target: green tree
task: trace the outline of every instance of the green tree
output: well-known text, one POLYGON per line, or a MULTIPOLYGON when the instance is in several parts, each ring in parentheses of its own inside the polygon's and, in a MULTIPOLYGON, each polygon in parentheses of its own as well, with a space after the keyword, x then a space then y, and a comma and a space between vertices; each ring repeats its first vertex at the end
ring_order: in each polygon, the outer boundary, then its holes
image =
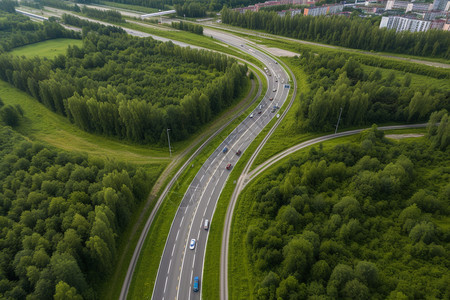
POLYGON ((56 290, 54 296, 54 300, 82 300, 83 298, 82 296, 78 294, 76 288, 72 287, 65 282, 60 280, 56 286, 56 290))

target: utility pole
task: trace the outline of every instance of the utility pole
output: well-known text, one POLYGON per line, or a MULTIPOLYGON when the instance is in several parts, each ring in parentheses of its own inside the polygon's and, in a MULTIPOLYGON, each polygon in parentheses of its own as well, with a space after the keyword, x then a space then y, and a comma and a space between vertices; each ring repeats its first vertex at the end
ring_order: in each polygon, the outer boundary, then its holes
POLYGON ((341 106, 340 111, 340 112, 336 126, 335 133, 336 135, 337 132, 340 120, 343 108, 341 106))
POLYGON ((167 132, 168 142, 169 148, 170 158, 171 156, 171 147, 170 143, 169 130, 170 130, 168 127, 167 132))

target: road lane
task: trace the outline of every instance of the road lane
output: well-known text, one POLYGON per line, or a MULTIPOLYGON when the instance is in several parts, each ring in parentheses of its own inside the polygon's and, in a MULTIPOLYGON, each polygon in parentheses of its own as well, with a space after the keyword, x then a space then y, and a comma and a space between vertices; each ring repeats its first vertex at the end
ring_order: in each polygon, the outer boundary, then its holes
POLYGON ((283 87, 283 82, 288 82, 289 78, 282 68, 270 57, 259 51, 243 45, 243 40, 226 34, 209 31, 207 35, 212 36, 233 46, 252 54, 264 63, 272 76, 265 76, 268 83, 268 91, 261 102, 235 129, 213 153, 207 160, 200 169, 182 200, 171 227, 162 256, 153 292, 152 299, 200 299, 202 290, 204 257, 209 230, 205 230, 201 227, 205 219, 211 220, 211 226, 214 226, 213 215, 217 201, 228 178, 230 171, 225 168, 229 162, 234 166, 240 157, 235 154, 239 150, 244 151, 261 131, 277 113, 278 109, 272 114, 273 106, 277 103, 281 107, 287 97, 289 89, 283 87), (193 292, 193 279, 197 275, 200 279, 200 289, 198 293, 193 292), (189 242, 193 238, 197 238, 197 244, 194 250, 190 250, 188 246, 189 242), (221 153, 225 145, 229 149, 227 153, 221 153), (181 237, 179 242, 175 238, 178 233, 181 237), (196 191, 192 192, 192 186, 197 186, 196 191), (275 74, 278 74, 278 82, 275 82, 275 74), (274 101, 269 101, 269 97, 274 97, 274 101), (260 110, 262 104, 261 114, 257 114, 260 110), (183 223, 183 217, 187 220, 183 223), (271 91, 276 88, 275 92, 271 91))

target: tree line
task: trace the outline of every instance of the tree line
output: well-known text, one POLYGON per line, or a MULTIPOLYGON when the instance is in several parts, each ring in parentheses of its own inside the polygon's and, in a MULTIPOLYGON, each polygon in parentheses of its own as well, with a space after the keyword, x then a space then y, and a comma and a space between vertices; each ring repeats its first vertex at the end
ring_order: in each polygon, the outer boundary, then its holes
POLYGON ((61 38, 81 38, 79 33, 69 30, 67 30, 55 22, 45 21, 41 23, 31 21, 30 18, 17 13, 9 13, 0 9, 0 53, 9 51, 14 48, 50 39, 61 38))
POLYGON ((281 17, 275 12, 262 11, 258 12, 252 12, 248 11, 243 14, 225 7, 221 12, 222 23, 258 30, 263 30, 270 33, 294 38, 358 49, 398 53, 429 57, 438 57, 450 59, 450 32, 439 30, 429 30, 425 32, 418 32, 414 33, 407 31, 397 33, 393 30, 379 29, 379 18, 349 18, 342 16, 319 16, 315 17, 299 15, 292 16, 288 15, 281 17))
POLYGON ((172 22, 171 25, 172 27, 177 29, 191 32, 197 34, 202 35, 203 33, 203 27, 200 25, 194 24, 187 22, 180 21, 178 22, 172 22))
POLYGON ((97 289, 100 283, 110 274, 115 263, 117 249, 116 244, 138 203, 144 200, 156 178, 148 176, 148 170, 110 161, 106 161, 96 158, 90 158, 82 154, 60 151, 26 140, 8 127, 1 126, 0 131, 0 221, 1 226, 0 237, 0 298, 9 299, 98 299, 97 289))
POLYGON ((89 17, 97 19, 104 20, 110 22, 121 23, 125 22, 125 21, 122 17, 121 13, 117 11, 113 10, 101 10, 93 8, 90 8, 86 6, 82 6, 81 11, 83 14, 89 17))
MULTIPOLYGON (((325 149, 320 145, 282 165, 251 186, 241 199, 249 209, 240 213, 249 217, 247 225, 240 231, 243 239, 242 245, 248 258, 252 281, 249 293, 256 299, 393 299, 449 298, 447 283, 450 279, 448 269, 449 229, 441 223, 449 217, 449 205, 450 187, 448 175, 441 167, 449 164, 449 140, 441 150, 434 148, 425 137, 415 141, 393 142, 385 138, 383 133, 374 126, 351 141, 325 149)), ((435 123, 431 123, 427 134, 431 137, 437 128, 435 123)), ((447 112, 441 112, 441 118, 448 118, 447 112)), ((447 137, 450 129, 447 123, 446 131, 447 137)))
POLYGON ((102 35, 92 32, 87 32, 83 40, 84 44, 83 48, 69 47, 67 54, 58 56, 51 60, 36 58, 13 57, 7 54, 0 55, 0 78, 27 92, 50 109, 66 117, 83 130, 130 140, 140 143, 165 143, 167 127, 172 129, 171 139, 181 140, 186 138, 204 124, 208 122, 236 99, 246 82, 247 67, 224 55, 208 51, 180 47, 170 43, 162 43, 149 38, 142 39, 112 32, 108 35, 102 35))
POLYGON ((449 89, 427 88, 418 88, 411 86, 411 75, 407 74, 400 81, 393 72, 383 76, 380 70, 376 69, 369 73, 365 72, 362 64, 352 58, 348 58, 340 54, 327 54, 323 53, 319 55, 305 51, 300 58, 293 59, 293 63, 298 65, 306 71, 311 88, 309 92, 300 94, 300 105, 297 111, 297 126, 300 131, 326 131, 333 130, 341 113, 340 126, 368 125, 373 123, 400 122, 423 122, 427 120, 432 112, 450 108, 450 93, 449 89))

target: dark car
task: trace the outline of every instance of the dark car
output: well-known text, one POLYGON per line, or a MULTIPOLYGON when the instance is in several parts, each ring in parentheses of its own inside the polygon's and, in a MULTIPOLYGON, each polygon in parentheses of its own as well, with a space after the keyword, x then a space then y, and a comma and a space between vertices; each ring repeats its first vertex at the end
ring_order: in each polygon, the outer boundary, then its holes
POLYGON ((242 150, 238 150, 236 153, 237 156, 240 156, 242 152, 240 151, 242 150))
POLYGON ((226 167, 227 170, 230 170, 232 166, 230 162, 226 167))

